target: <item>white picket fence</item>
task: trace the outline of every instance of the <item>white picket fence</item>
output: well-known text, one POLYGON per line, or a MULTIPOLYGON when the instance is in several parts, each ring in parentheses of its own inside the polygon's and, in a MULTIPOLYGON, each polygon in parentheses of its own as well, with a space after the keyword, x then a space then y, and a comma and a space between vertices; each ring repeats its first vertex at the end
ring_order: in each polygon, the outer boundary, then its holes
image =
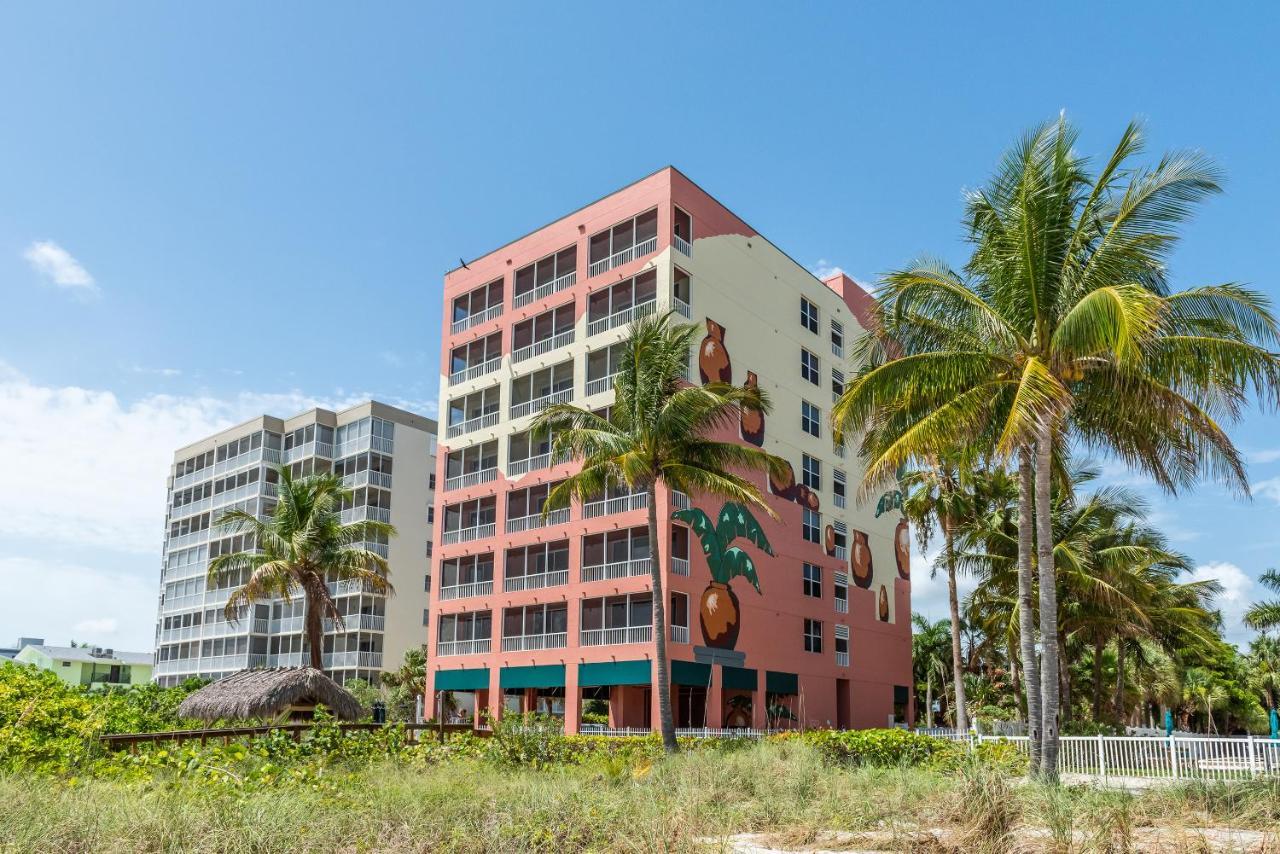
MULTIPOLYGON (((1065 736, 1060 739, 1059 772, 1104 777, 1170 778, 1197 781, 1232 781, 1264 776, 1280 776, 1280 740, 1250 737, 1239 738, 1180 736, 1169 737, 1097 736, 1065 736)), ((1016 745, 1023 754, 1030 752, 1028 736, 995 736, 979 735, 974 742, 982 744, 1004 742, 1016 745)))
MULTIPOLYGON (((764 730, 748 728, 676 728, 676 737, 715 738, 759 738, 783 731, 775 729, 764 730)), ((654 731, 649 728, 612 728, 589 724, 581 726, 580 733, 586 735, 623 737, 628 736, 650 736, 654 731)))

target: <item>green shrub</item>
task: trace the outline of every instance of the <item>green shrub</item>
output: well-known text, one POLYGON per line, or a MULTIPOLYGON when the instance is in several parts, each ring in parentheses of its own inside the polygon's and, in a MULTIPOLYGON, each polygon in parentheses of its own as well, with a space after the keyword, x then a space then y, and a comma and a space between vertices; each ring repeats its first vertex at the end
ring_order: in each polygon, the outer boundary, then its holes
POLYGON ((969 749, 967 744, 910 732, 895 728, 863 730, 815 730, 771 736, 771 741, 797 739, 814 746, 828 762, 875 767, 955 767, 966 758, 969 749))

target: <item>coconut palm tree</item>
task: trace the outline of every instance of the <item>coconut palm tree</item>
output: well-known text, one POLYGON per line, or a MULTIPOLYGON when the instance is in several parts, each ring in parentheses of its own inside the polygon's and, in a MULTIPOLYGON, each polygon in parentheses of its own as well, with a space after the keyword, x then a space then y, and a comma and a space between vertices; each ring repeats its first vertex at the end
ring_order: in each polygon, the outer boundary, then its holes
POLYGON ((340 628, 345 624, 327 584, 353 580, 376 594, 392 594, 387 560, 363 545, 369 542, 384 542, 397 532, 390 524, 369 520, 342 524, 340 516, 343 502, 351 502, 352 492, 342 487, 340 478, 328 472, 294 480, 287 465, 278 467, 277 501, 270 518, 264 520, 242 510, 225 511, 214 523, 222 534, 248 535, 248 550, 220 555, 209 562, 208 579, 210 585, 235 578, 240 584, 229 597, 224 610, 229 620, 238 620, 255 602, 280 597, 287 603, 300 594, 305 598, 304 633, 309 646, 311 667, 323 671, 323 619, 332 619, 340 628))
POLYGON ((933 707, 933 686, 935 673, 939 678, 939 684, 945 698, 949 637, 948 624, 942 620, 931 624, 923 615, 913 613, 912 620, 913 630, 912 641, 914 669, 917 683, 923 681, 925 685, 925 719, 927 728, 934 726, 933 707))
MULTIPOLYGON (((1280 599, 1254 603, 1245 613, 1244 620, 1247 625, 1254 629, 1265 632, 1273 628, 1280 627, 1280 599)), ((1275 592, 1280 593, 1280 571, 1273 568, 1267 570, 1260 575, 1258 579, 1262 585, 1275 592)))
POLYGON ((563 459, 581 460, 581 468, 550 491, 542 513, 569 506, 570 500, 587 501, 619 486, 647 494, 657 690, 664 747, 669 752, 677 751, 670 699, 669 667, 656 500, 658 484, 692 495, 719 496, 745 506, 759 507, 772 515, 759 487, 744 474, 762 471, 779 478, 790 469, 784 460, 757 448, 711 437, 738 425, 743 412, 767 414, 770 406, 767 394, 756 386, 739 388, 719 381, 691 387, 683 382, 698 327, 673 323, 669 314, 638 319, 630 326, 614 387, 615 401, 603 415, 569 404, 555 404, 540 414, 533 429, 553 435, 553 453, 563 459))
MULTIPOLYGON (((1043 649, 1039 678, 1041 759, 1037 771, 1051 781, 1057 774, 1060 655, 1050 480, 1067 441, 1111 454, 1173 492, 1208 473, 1247 494, 1248 486, 1240 455, 1220 423, 1236 420, 1252 394, 1269 407, 1280 397, 1280 333, 1264 296, 1235 284, 1211 285, 1171 294, 1166 261, 1194 205, 1219 189, 1218 172, 1202 154, 1168 154, 1152 168, 1133 167, 1130 160, 1142 150, 1142 128, 1131 123, 1097 175, 1075 150, 1077 131, 1062 118, 1025 135, 1004 157, 990 182, 967 199, 966 221, 973 252, 963 272, 927 259, 889 275, 877 295, 873 328, 859 354, 864 362, 831 415, 839 435, 858 437, 867 460, 862 492, 888 481, 899 466, 972 447, 1019 463, 1023 507, 1018 555, 1023 600, 1029 597, 1033 567, 1038 576, 1039 640, 1043 649), (1036 560, 1031 560, 1033 520, 1036 560)), ((1030 682, 1032 640, 1024 628, 1021 645, 1030 682)))
POLYGON ((1216 734, 1217 730, 1214 722, 1213 711, 1227 700, 1228 696, 1226 690, 1208 669, 1199 667, 1192 667, 1186 673, 1183 680, 1183 698, 1193 708, 1203 708, 1206 714, 1208 734, 1216 734))

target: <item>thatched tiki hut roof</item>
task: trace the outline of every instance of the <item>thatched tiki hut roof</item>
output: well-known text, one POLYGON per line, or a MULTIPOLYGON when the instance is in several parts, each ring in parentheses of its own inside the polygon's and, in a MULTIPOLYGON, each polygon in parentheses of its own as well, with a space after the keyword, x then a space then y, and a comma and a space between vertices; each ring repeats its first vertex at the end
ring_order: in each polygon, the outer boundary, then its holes
POLYGON ((203 720, 273 718, 281 716, 304 717, 318 704, 323 704, 340 720, 356 720, 365 712, 353 695, 320 671, 309 667, 246 670, 237 672, 194 692, 182 702, 178 710, 179 716, 203 720))

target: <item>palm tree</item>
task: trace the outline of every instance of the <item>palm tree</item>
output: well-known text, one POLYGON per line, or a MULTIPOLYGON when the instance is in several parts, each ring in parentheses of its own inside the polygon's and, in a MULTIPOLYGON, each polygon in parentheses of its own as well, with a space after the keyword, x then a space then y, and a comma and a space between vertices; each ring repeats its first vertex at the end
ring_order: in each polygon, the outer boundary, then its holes
POLYGON ((385 541, 397 532, 390 524, 368 520, 342 524, 340 514, 343 502, 351 502, 352 494, 333 473, 322 473, 295 480, 286 465, 278 468, 277 502, 270 518, 264 520, 242 510, 229 510, 217 519, 214 526, 231 535, 248 535, 249 548, 245 551, 220 555, 211 561, 208 572, 209 585, 235 578, 239 583, 224 606, 228 620, 238 620, 253 604, 264 599, 281 598, 287 603, 299 593, 305 597, 304 631, 310 652, 310 667, 323 671, 323 619, 332 619, 340 628, 345 624, 328 587, 329 582, 354 580, 372 592, 385 595, 392 593, 386 559, 365 547, 363 543, 385 541))
MULTIPOLYGON (((940 262, 923 261, 888 276, 877 296, 873 336, 862 346, 863 365, 832 414, 838 433, 859 436, 867 460, 863 491, 887 481, 900 465, 969 448, 1019 460, 1022 502, 1019 566, 1025 598, 1031 587, 1031 522, 1034 517, 1042 657, 1039 676, 1041 775, 1055 781, 1057 772, 1060 655, 1050 484, 1058 456, 1067 441, 1109 453, 1174 492, 1207 472, 1247 494, 1248 486, 1240 455, 1218 421, 1237 419, 1253 392, 1264 405, 1275 406, 1280 395, 1280 359, 1271 351, 1280 337, 1266 298, 1237 284, 1211 285, 1171 294, 1166 261, 1194 204, 1219 190, 1218 171, 1200 154, 1169 154, 1151 169, 1128 165, 1142 147, 1141 127, 1131 123, 1096 177, 1074 147, 1078 133, 1062 118, 1026 134, 1004 157, 988 185, 969 196, 965 218, 974 250, 963 274, 940 262)), ((1029 682, 1032 644, 1025 626, 1021 643, 1029 682)))
POLYGON ((961 623, 957 585, 957 560, 955 541, 960 527, 972 512, 972 503, 966 489, 966 465, 960 461, 935 457, 919 468, 905 472, 899 477, 900 489, 905 495, 902 501, 902 512, 915 528, 921 551, 926 551, 934 525, 941 529, 944 543, 943 551, 938 560, 944 567, 947 575, 950 621, 951 665, 955 690, 955 727, 963 732, 969 728, 964 686, 961 644, 961 623))
MULTIPOLYGON (((1244 616, 1245 623, 1253 629, 1265 632, 1273 628, 1280 627, 1280 600, 1254 603, 1246 612, 1244 616)), ((1272 568, 1265 571, 1259 576, 1259 580, 1265 587, 1280 594, 1280 570, 1272 568)))
POLYGON ((931 623, 921 614, 912 614, 913 633, 912 637, 913 661, 917 682, 923 681, 925 685, 925 719, 927 727, 934 726, 933 709, 933 678, 936 673, 939 677, 944 696, 947 670, 948 624, 942 621, 931 623))
POLYGON ((1185 701, 1193 707, 1204 707, 1207 719, 1207 733, 1213 734, 1217 732, 1213 716, 1213 709, 1227 700, 1227 692, 1210 671, 1200 667, 1192 667, 1185 673, 1183 684, 1183 696, 1185 701))
POLYGON ((1277 701, 1280 696, 1280 639, 1264 635, 1253 640, 1250 645, 1249 658, 1251 676, 1250 685, 1265 698, 1266 708, 1271 711, 1277 708, 1277 701))
POLYGON ((672 715, 656 497, 658 484, 692 495, 717 495, 743 505, 760 507, 772 515, 758 486, 738 472, 765 472, 780 478, 789 468, 784 460, 754 447, 712 439, 712 435, 738 424, 743 411, 768 414, 770 403, 764 391, 754 386, 741 388, 718 382, 692 387, 682 384, 698 327, 671 323, 671 313, 636 320, 629 330, 614 387, 615 401, 604 416, 570 404, 554 404, 538 416, 534 430, 553 435, 553 452, 563 459, 582 460, 581 469, 550 490, 542 513, 569 506, 570 500, 587 501, 621 485, 647 494, 657 688, 663 744, 668 753, 677 751, 672 715))

